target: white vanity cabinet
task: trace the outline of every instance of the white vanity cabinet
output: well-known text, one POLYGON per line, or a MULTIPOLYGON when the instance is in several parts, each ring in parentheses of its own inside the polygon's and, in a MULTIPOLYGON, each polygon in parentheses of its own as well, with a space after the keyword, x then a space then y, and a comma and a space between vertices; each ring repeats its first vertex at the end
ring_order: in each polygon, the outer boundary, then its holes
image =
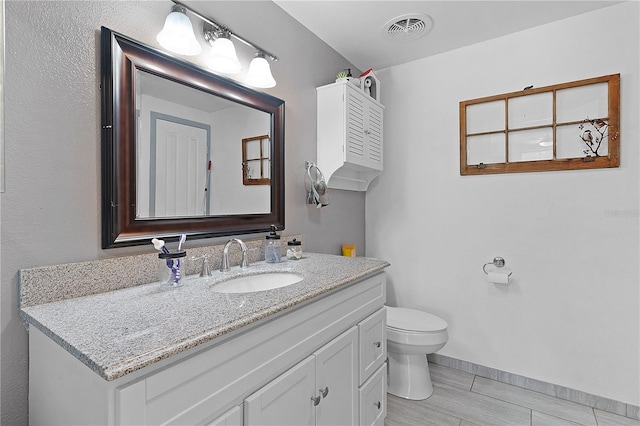
POLYGON ((317 163, 327 179, 328 188, 365 191, 372 179, 378 176, 383 169, 383 116, 384 106, 349 81, 342 81, 317 88, 317 163))
POLYGON ((302 303, 111 381, 105 380, 36 328, 30 327, 30 424, 162 425, 166 424, 197 425, 289 424, 382 424, 385 412, 386 342, 384 338, 385 308, 385 273, 381 272, 302 303))

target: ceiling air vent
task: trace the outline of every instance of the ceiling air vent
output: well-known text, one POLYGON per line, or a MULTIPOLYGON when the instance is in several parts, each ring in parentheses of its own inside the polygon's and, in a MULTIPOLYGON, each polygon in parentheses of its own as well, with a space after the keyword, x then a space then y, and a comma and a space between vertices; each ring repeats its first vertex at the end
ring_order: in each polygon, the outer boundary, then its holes
POLYGON ((394 40, 408 40, 420 38, 430 32, 433 26, 433 22, 430 16, 425 14, 416 13, 399 16, 387 22, 381 31, 388 37, 394 40))

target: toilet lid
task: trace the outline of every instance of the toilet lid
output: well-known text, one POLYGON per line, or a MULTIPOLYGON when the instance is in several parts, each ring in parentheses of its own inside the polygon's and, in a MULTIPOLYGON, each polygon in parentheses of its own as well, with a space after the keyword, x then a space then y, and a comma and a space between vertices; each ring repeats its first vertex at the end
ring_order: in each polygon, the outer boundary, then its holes
POLYGON ((387 326, 392 328, 410 331, 423 332, 435 332, 445 330, 448 325, 444 320, 432 314, 423 311, 412 309, 393 307, 387 307, 387 326))

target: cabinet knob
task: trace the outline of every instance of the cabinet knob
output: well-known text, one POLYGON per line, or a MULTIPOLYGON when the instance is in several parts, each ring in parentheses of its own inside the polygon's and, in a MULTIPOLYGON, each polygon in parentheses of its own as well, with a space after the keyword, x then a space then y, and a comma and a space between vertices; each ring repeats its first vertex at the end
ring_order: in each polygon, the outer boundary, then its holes
POLYGON ((319 391, 322 397, 323 398, 327 397, 327 396, 329 392, 328 386, 323 389, 319 389, 319 391))
POLYGON ((367 129, 368 130, 364 130, 364 132, 367 136, 368 135, 372 132, 371 131, 367 129))
POLYGON ((311 399, 313 406, 318 406, 321 400, 321 397, 319 396, 316 397, 312 396, 311 399))
POLYGON ((378 401, 373 404, 373 405, 377 407, 377 409, 381 409, 381 403, 382 402, 378 401))
POLYGON ((377 341, 378 342, 374 342, 373 344, 376 348, 380 348, 381 346, 381 342, 377 341))

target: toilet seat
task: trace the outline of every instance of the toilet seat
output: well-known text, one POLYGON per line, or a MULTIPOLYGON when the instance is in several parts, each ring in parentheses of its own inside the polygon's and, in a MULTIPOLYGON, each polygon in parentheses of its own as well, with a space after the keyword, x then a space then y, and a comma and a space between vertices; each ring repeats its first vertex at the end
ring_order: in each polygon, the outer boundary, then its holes
POLYGON ((448 324, 444 320, 432 314, 423 311, 412 309, 393 307, 387 307, 387 327, 390 329, 412 333, 437 333, 447 330, 448 324))

